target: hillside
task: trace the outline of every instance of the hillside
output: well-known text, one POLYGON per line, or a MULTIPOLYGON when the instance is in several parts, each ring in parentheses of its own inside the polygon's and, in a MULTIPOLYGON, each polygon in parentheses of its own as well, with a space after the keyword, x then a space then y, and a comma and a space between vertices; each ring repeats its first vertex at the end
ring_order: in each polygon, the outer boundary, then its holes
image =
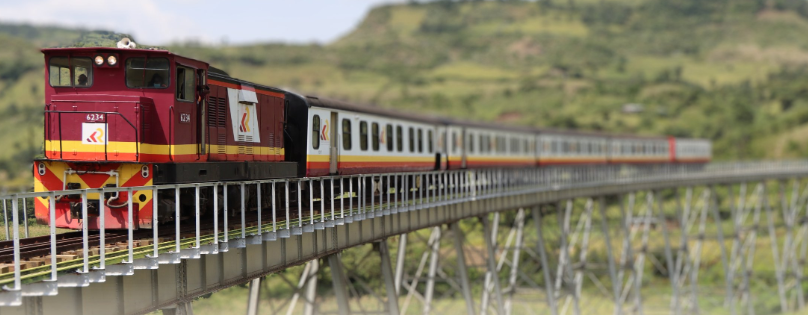
MULTIPOLYGON (((174 52, 205 60, 239 78, 305 92, 408 110, 525 125, 709 138, 715 140, 715 155, 720 159, 792 158, 808 156, 808 146, 802 140, 808 132, 808 37, 808 5, 798 0, 559 0, 536 2, 443 1, 382 6, 371 10, 352 32, 332 43, 321 45, 266 44, 231 47, 213 47, 190 43, 169 46, 174 52)), ((0 147, 15 149, 0 151, 0 181, 10 184, 30 184, 28 161, 41 148, 42 60, 37 47, 111 45, 122 33, 0 24, 0 147)))

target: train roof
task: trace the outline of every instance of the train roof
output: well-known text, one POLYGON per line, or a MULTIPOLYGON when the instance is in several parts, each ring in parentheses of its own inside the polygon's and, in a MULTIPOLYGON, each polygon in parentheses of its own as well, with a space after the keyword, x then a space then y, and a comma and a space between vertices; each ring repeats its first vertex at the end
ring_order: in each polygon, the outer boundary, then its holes
POLYGON ((307 95, 305 96, 308 106, 316 106, 320 107, 345 110, 369 114, 393 118, 400 118, 424 123, 437 124, 444 124, 442 119, 436 116, 416 114, 396 110, 373 105, 352 103, 318 96, 307 95))

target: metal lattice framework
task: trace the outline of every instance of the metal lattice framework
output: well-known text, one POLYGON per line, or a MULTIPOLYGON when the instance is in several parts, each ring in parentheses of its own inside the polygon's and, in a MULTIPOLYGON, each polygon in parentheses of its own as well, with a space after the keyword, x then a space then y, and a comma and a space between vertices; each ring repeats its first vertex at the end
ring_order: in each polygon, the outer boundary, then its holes
POLYGON ((180 198, 196 198, 195 216, 160 226, 155 205, 154 229, 145 237, 130 229, 124 233, 123 249, 106 246, 107 232, 91 233, 85 224, 78 240, 82 254, 75 260, 57 261, 59 233, 50 225, 48 264, 26 268, 27 238, 20 238, 20 214, 34 198, 76 193, 82 197, 86 217, 88 194, 127 193, 143 188, 122 188, 15 194, 0 197, 9 208, 12 220, 5 225, 13 237, 7 250, 14 258, 8 272, 0 276, 6 285, 0 297, 3 312, 47 313, 59 308, 65 313, 140 313, 159 309, 188 314, 193 298, 240 283, 252 281, 247 312, 256 313, 261 303, 261 278, 298 265, 305 265, 296 281, 287 274, 277 275, 293 292, 288 301, 271 307, 273 312, 296 313, 301 303, 303 313, 404 313, 418 307, 423 313, 458 312, 435 303, 451 297, 462 299, 467 314, 512 314, 524 312, 525 302, 553 314, 585 314, 603 310, 593 300, 603 301, 616 314, 641 314, 650 307, 658 309, 660 302, 647 300, 649 281, 667 280, 670 291, 660 293, 667 298, 664 308, 675 314, 701 313, 705 297, 699 282, 701 273, 721 268, 723 303, 734 314, 755 313, 757 293, 752 286, 761 235, 767 235, 777 289, 765 292, 765 299, 775 298, 781 311, 804 309, 803 282, 806 248, 808 189, 799 178, 808 175, 807 162, 779 162, 775 163, 714 164, 702 169, 676 165, 639 168, 611 166, 458 171, 156 186, 150 187, 156 201, 163 192, 172 191, 176 207, 175 218, 181 218, 180 198), (362 264, 345 264, 340 252, 369 243, 375 245, 359 261, 378 255, 383 286, 368 284, 356 270, 362 264), (318 288, 318 276, 329 269, 335 310, 318 307, 318 288), (200 214, 201 190, 223 191, 214 195, 214 213, 209 219, 200 214), (257 206, 247 205, 255 200, 245 193, 252 187, 257 190, 257 206), (721 253, 705 264, 707 247, 721 253), (395 261, 387 242, 397 239, 395 261), (236 198, 240 208, 228 209, 228 198, 236 198), (260 199, 273 200, 267 209, 260 199), (684 202, 679 194, 684 186, 684 202))

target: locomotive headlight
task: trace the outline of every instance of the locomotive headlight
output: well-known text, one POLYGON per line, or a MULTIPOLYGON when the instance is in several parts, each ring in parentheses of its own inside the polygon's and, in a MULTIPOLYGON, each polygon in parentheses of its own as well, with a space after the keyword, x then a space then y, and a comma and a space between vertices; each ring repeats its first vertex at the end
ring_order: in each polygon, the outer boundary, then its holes
POLYGON ((117 58, 115 56, 111 55, 107 58, 108 65, 113 66, 115 66, 117 63, 117 58))
POLYGON ((95 65, 100 66, 104 64, 104 57, 99 55, 94 58, 95 65))

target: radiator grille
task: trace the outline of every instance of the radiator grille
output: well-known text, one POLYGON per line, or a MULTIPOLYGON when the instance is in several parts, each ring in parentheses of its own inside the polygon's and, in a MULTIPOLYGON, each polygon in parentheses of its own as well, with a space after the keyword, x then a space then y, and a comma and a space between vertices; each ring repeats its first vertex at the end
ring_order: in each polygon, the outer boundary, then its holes
POLYGON ((226 116, 227 112, 226 107, 226 101, 224 98, 220 98, 212 96, 209 96, 208 101, 209 106, 208 121, 208 126, 213 127, 226 127, 226 116))
POLYGON ((225 154, 226 152, 226 134, 220 132, 217 136, 217 153, 221 154, 225 154))

